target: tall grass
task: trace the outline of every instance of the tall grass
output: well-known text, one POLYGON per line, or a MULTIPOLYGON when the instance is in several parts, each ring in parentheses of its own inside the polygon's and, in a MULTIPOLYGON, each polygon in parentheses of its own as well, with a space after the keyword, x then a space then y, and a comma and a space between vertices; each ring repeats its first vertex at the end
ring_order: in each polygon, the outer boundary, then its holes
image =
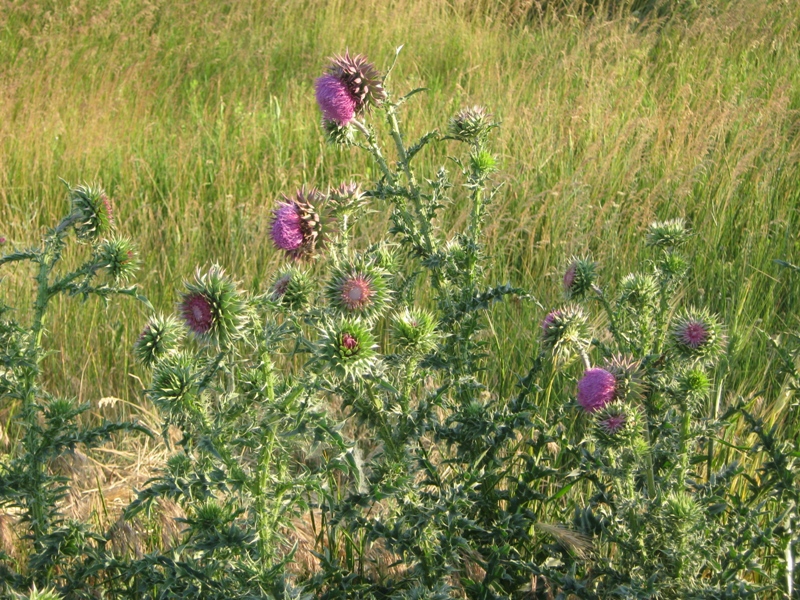
MULTIPOLYGON (((495 278, 528 288, 545 307, 557 302, 560 270, 567 254, 590 252, 610 280, 641 258, 641 231, 653 219, 685 215, 693 228, 694 279, 699 297, 729 322, 730 361, 720 382, 722 395, 764 391, 767 399, 776 397, 778 383, 771 370, 766 335, 795 326, 800 307, 800 282, 784 276, 772 259, 800 260, 797 236, 800 169, 800 4, 773 0, 707 3, 682 19, 640 21, 624 11, 609 19, 559 10, 526 20, 473 9, 479 4, 438 0, 318 0, 235 2, 1 0, 0 5, 0 234, 22 247, 64 211, 65 189, 58 181, 100 180, 114 197, 120 228, 140 243, 144 268, 139 281, 156 307, 169 309, 176 300, 174 288, 198 266, 218 261, 251 288, 263 288, 279 262, 266 232, 274 199, 304 183, 325 187, 374 168, 361 154, 325 146, 311 87, 326 57, 349 48, 384 66, 403 43, 396 79, 428 87, 408 113, 408 128, 417 132, 466 104, 483 103, 504 123, 498 137, 507 184, 495 204, 488 232, 495 278)), ((52 386, 91 402, 110 395, 138 402, 137 370, 129 361, 130 347, 146 318, 139 307, 63 302, 47 325, 54 353, 47 364, 52 386)), ((507 392, 534 353, 541 308, 532 303, 497 306, 492 315, 494 337, 487 377, 507 392)), ((30 273, 19 268, 0 282, 0 298, 19 298, 30 292, 30 273)), ((466 217, 455 202, 441 226, 449 228, 466 217)), ((448 151, 443 145, 430 154, 431 166, 448 151)), ((360 229, 365 240, 374 228, 366 222, 360 229)), ((386 220, 381 206, 372 218, 386 220)))

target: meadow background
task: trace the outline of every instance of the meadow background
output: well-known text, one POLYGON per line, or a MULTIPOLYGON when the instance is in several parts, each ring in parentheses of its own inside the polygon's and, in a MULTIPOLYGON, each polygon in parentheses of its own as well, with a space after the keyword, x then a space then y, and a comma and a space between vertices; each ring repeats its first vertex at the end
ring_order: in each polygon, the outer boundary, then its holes
MULTIPOLYGON (((492 208, 487 230, 492 280, 524 287, 542 303, 502 303, 491 310, 491 353, 484 376, 499 394, 509 392, 538 351, 539 324, 547 308, 559 301, 562 270, 569 254, 589 253, 601 265, 601 281, 615 281, 646 255, 641 236, 650 221, 684 216, 695 233, 687 249, 694 266, 686 299, 716 310, 727 324, 729 353, 715 380, 718 398, 743 396, 755 399, 760 415, 783 420, 786 400, 767 337, 797 327, 800 281, 773 261, 800 262, 797 233, 800 216, 800 3, 789 0, 753 0, 671 3, 672 10, 648 11, 646 3, 620 3, 590 12, 585 2, 568 6, 529 1, 433 0, 158 1, 0 0, 0 233, 15 247, 31 245, 68 210, 66 182, 100 181, 114 200, 118 229, 139 244, 142 267, 137 281, 157 309, 172 311, 180 284, 198 267, 218 262, 251 290, 265 290, 280 261, 267 232, 275 200, 305 183, 323 188, 360 175, 366 179, 374 168, 366 154, 325 144, 312 86, 330 55, 349 49, 386 68, 400 44, 405 45, 393 76, 397 94, 426 85, 404 113, 411 138, 433 126, 445 127, 447 117, 466 105, 483 104, 503 123, 496 137, 505 186, 492 208)), ((106 416, 147 415, 140 369, 131 359, 131 348, 148 315, 142 306, 123 299, 106 307, 98 300, 59 299, 47 321, 47 388, 91 403, 106 416), (122 400, 110 408, 99 403, 108 396, 122 400)), ((22 306, 33 291, 32 271, 25 265, 4 267, 0 298, 22 306)), ((375 212, 358 226, 364 242, 388 223, 386 206, 374 205, 375 212)), ((449 151, 444 143, 418 159, 429 168, 440 163, 449 151)), ((458 205, 449 207, 442 228, 455 228, 466 216, 458 205)), ((780 426, 796 429, 797 417, 780 426)))

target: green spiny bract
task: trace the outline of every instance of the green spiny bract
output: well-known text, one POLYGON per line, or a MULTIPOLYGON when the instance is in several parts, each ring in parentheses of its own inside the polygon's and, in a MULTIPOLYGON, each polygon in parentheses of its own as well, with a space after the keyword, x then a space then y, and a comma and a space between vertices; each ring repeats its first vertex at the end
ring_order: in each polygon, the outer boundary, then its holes
POLYGON ((134 345, 134 355, 141 364, 151 368, 156 361, 177 349, 178 344, 183 336, 184 329, 179 321, 173 316, 154 315, 148 322, 143 329, 134 345))
POLYGON ((314 290, 313 282, 306 271, 293 265, 287 265, 278 271, 270 288, 270 296, 272 300, 291 310, 301 310, 308 306, 314 290))
POLYGON ((438 340, 435 317, 431 313, 422 309, 412 308, 405 308, 402 312, 396 313, 391 317, 391 338, 400 353, 420 356, 424 356, 435 348, 438 340))
POLYGON ((642 368, 641 361, 625 355, 617 354, 607 359, 604 363, 603 368, 612 374, 616 380, 615 393, 617 398, 635 401, 641 401, 647 390, 647 385, 645 381, 645 374, 642 368))
POLYGON ((108 275, 116 282, 127 282, 139 266, 138 253, 134 244, 129 239, 115 236, 109 239, 104 240, 98 245, 97 250, 98 265, 107 271, 108 275))
POLYGON ((583 352, 587 349, 591 340, 587 323, 587 318, 582 308, 576 305, 567 305, 549 312, 541 324, 542 348, 549 353, 558 361, 566 361, 583 352))
POLYGON ((72 214, 75 219, 75 231, 80 239, 96 240, 108 234, 113 227, 114 223, 112 204, 105 191, 96 185, 80 185, 70 190, 70 199, 72 214))
POLYGON ((169 353, 156 362, 153 368, 151 384, 147 390, 148 397, 160 408, 169 414, 178 414, 193 407, 199 394, 196 367, 193 357, 185 352, 169 353))
POLYGON ((643 419, 642 413, 635 403, 620 401, 615 401, 592 414, 595 438, 600 445, 606 448, 619 448, 631 446, 636 439, 640 436, 643 419))
POLYGON ((705 308, 699 309, 692 308, 683 310, 674 318, 670 330, 670 338, 672 351, 679 357, 686 360, 707 363, 714 363, 721 353, 724 338, 719 320, 705 308))
POLYGON ((631 273, 623 278, 620 284, 619 299, 619 304, 625 307, 636 311, 640 311, 653 308, 657 302, 659 290, 658 285, 655 279, 652 275, 641 273, 631 273))
POLYGON ((230 344, 241 336, 246 316, 246 305, 234 281, 229 278, 221 267, 214 265, 206 273, 196 272, 193 280, 184 283, 185 288, 178 307, 180 314, 189 330, 200 340, 222 346, 230 344))
POLYGON ((684 244, 688 238, 688 231, 686 227, 684 219, 680 218, 655 222, 649 225, 646 237, 647 246, 667 248, 677 248, 684 244))
POLYGON ((597 277, 596 272, 596 263, 585 257, 579 257, 573 256, 568 262, 563 274, 562 283, 564 293, 567 299, 579 300, 584 298, 592 289, 597 277))
POLYGON ((491 116, 484 107, 478 106, 463 109, 450 119, 447 130, 449 136, 460 141, 471 143, 480 143, 485 141, 491 128, 497 126, 491 121, 491 116))

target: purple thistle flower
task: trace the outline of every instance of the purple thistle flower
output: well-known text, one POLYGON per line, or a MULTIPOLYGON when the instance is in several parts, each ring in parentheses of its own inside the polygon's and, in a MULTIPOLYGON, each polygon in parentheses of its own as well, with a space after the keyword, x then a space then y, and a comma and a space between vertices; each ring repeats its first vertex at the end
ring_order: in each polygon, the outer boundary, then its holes
POLYGON ((555 309, 546 315, 544 319, 541 324, 542 334, 547 335, 550 329, 554 322, 557 318, 562 316, 562 309, 555 309))
POLYGON ((587 370, 582 378, 578 383, 577 401, 586 412, 592 413, 603 408, 614 400, 616 395, 616 380, 613 374, 601 368, 593 368, 587 370))
POLYGON ((357 349, 359 345, 358 340, 355 336, 348 332, 343 332, 341 339, 341 343, 344 348, 351 351, 357 349))
POLYGON ((568 293, 572 290, 573 285, 575 281, 576 271, 576 262, 573 261, 568 267, 564 274, 563 279, 563 287, 565 292, 568 293))
POLYGON ((208 333, 212 328, 214 324, 214 317, 211 304, 208 298, 199 292, 186 296, 179 306, 180 313, 189 329, 196 334, 201 335, 208 333))
POLYGON ((347 85, 333 74, 328 73, 317 79, 315 83, 317 102, 326 120, 335 122, 344 127, 354 118, 358 104, 358 100, 354 98, 347 85))
POLYGON ((296 250, 303 244, 304 237, 301 220, 301 216, 297 206, 294 204, 282 203, 274 212, 273 221, 271 231, 271 236, 274 243, 279 249, 289 252, 296 250))
POLYGON ((676 331, 676 336, 679 342, 693 349, 697 349, 705 343, 709 338, 709 332, 705 323, 698 320, 690 320, 681 324, 676 331))
POLYGON ((359 275, 345 280, 341 287, 341 301, 349 310, 357 310, 363 308, 370 302, 370 298, 373 294, 373 290, 371 289, 368 281, 359 275))
POLYGON ((598 421, 598 425, 607 435, 614 435, 616 434, 625 428, 627 421, 627 416, 623 413, 612 413, 602 417, 598 421))

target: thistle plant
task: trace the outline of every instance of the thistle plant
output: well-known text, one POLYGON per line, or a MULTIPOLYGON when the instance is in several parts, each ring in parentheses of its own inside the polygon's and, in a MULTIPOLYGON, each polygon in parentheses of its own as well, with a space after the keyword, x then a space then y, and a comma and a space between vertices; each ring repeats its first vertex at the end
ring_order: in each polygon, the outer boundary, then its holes
POLYGON ((5 563, 0 583, 6 595, 30 591, 32 597, 51 598, 59 597, 51 588, 78 597, 84 593, 107 560, 104 537, 87 524, 65 519, 61 505, 69 489, 69 480, 50 469, 53 462, 78 448, 88 449, 108 441, 116 432, 145 429, 130 423, 105 423, 95 426, 82 425, 79 418, 90 407, 44 389, 42 363, 47 352, 46 339, 48 310, 57 295, 78 296, 83 300, 96 295, 104 302, 117 295, 128 296, 147 303, 135 286, 121 287, 132 276, 137 264, 135 247, 129 240, 112 234, 114 223, 111 201, 103 189, 95 185, 80 185, 68 190, 68 213, 57 225, 46 232, 38 246, 19 248, 5 245, 0 256, 0 266, 12 263, 30 263, 35 275, 35 294, 30 304, 30 322, 18 322, 11 316, 22 313, 4 305, 0 307, 0 405, 7 414, 15 414, 14 425, 19 440, 12 451, 0 457, 0 506, 19 517, 27 549, 16 564, 5 563), (64 269, 61 259, 70 240, 78 241, 85 249, 83 261, 74 270, 64 269))

